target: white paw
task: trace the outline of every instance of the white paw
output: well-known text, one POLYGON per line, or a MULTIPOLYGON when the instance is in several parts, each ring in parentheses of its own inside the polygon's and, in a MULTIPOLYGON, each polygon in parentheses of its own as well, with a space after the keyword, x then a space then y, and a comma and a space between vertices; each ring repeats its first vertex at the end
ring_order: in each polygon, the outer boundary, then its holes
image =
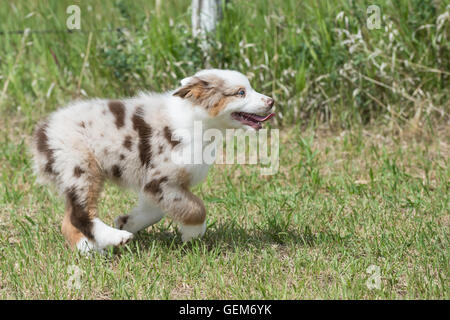
POLYGON ((96 246, 101 249, 105 248, 109 246, 118 246, 123 245, 130 241, 133 237, 133 234, 129 232, 124 230, 120 230, 110 227, 103 223, 100 219, 96 218, 93 222, 94 222, 93 232, 96 244, 96 246))
POLYGON ((193 239, 198 238, 203 236, 206 230, 206 220, 203 224, 194 226, 181 224, 179 228, 180 228, 181 236, 183 242, 187 242, 193 239))
POLYGON ((111 234, 108 245, 117 246, 123 245, 127 243, 132 239, 134 235, 128 231, 122 230, 112 229, 116 231, 115 232, 111 234))
POLYGON ((88 255, 94 252, 97 252, 101 254, 105 254, 105 251, 97 246, 96 245, 96 244, 89 240, 85 237, 82 237, 78 242, 76 246, 79 251, 84 255, 88 255))
POLYGON ((85 237, 84 237, 80 239, 77 244, 77 248, 81 253, 85 254, 94 250, 95 246, 94 244, 85 237))

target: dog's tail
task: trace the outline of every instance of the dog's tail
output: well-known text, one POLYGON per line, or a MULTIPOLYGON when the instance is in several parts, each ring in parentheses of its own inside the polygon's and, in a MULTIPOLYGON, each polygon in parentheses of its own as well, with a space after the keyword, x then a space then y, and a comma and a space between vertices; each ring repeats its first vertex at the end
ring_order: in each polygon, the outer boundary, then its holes
POLYGON ((54 160, 53 150, 49 147, 48 140, 47 129, 48 131, 48 121, 40 121, 36 126, 33 133, 31 144, 32 160, 32 164, 33 170, 37 178, 37 183, 47 184, 55 181, 55 174, 53 166, 54 160))

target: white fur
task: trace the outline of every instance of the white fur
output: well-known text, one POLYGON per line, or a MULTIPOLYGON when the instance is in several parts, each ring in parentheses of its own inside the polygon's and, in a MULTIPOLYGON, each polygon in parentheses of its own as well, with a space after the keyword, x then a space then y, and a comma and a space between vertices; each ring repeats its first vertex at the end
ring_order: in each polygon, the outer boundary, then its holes
POLYGON ((102 252, 102 250, 96 247, 94 243, 91 241, 90 241, 85 237, 84 237, 80 239, 76 246, 77 246, 77 248, 81 253, 86 254, 89 252, 95 251, 95 250, 100 252, 101 254, 102 252))
POLYGON ((150 226, 160 221, 164 217, 164 212, 156 205, 149 201, 147 197, 141 193, 139 199, 138 206, 133 209, 132 210, 129 215, 127 221, 123 226, 119 224, 121 216, 115 220, 115 224, 116 228, 120 228, 128 231, 132 233, 136 233, 141 230, 150 226))
POLYGON ((95 218, 93 221, 93 232, 95 239, 97 247, 101 249, 105 248, 109 246, 118 246, 126 243, 133 238, 133 234, 125 230, 120 230, 110 227, 105 224, 99 219, 95 218))

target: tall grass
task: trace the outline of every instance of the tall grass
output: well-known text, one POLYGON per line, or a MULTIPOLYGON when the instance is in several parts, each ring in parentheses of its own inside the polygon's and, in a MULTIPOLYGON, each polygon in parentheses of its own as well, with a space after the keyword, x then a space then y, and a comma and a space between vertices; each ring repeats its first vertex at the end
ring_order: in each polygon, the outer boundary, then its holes
POLYGON ((229 68, 240 70, 249 76, 254 87, 276 99, 279 112, 276 124, 316 122, 324 122, 343 127, 380 120, 400 124, 412 119, 416 122, 429 118, 445 119, 448 110, 450 62, 449 51, 449 1, 416 0, 386 1, 359 1, 271 0, 249 1, 233 0, 225 6, 224 19, 210 39, 210 52, 203 51, 198 40, 192 37, 190 26, 190 1, 164 1, 160 9, 156 11, 154 1, 127 1, 121 0, 88 2, 64 0, 60 1, 32 1, 2 2, 0 12, 1 30, 66 30, 67 5, 78 4, 81 9, 81 32, 31 33, 27 35, 7 33, 0 35, 0 104, 3 114, 31 121, 36 113, 46 113, 73 98, 88 96, 123 96, 135 94, 139 90, 166 90, 177 85, 181 78, 205 67, 229 68), (368 30, 367 25, 367 6, 377 4, 381 10, 381 29, 368 30), (91 42, 87 52, 91 32, 91 42))

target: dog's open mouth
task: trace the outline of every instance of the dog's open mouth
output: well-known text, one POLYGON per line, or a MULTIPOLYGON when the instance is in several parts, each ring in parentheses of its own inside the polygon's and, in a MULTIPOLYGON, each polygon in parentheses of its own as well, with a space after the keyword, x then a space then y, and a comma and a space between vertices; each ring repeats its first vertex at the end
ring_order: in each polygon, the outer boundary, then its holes
POLYGON ((270 114, 266 116, 262 116, 250 113, 240 112, 233 112, 231 115, 232 118, 246 125, 250 126, 256 130, 258 130, 262 128, 262 122, 264 122, 268 120, 274 116, 275 115, 274 113, 270 113, 270 114))

